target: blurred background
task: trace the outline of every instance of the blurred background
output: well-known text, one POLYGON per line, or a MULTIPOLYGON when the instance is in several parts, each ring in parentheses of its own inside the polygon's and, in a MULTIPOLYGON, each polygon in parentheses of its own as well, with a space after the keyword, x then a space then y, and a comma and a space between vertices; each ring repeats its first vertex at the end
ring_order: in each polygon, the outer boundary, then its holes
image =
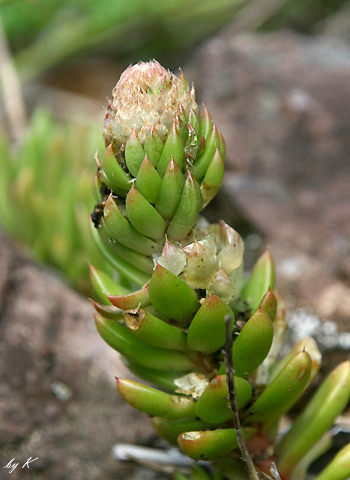
POLYGON ((226 175, 222 191, 205 215, 216 222, 218 213, 245 237, 247 267, 267 245, 277 262, 278 285, 288 304, 291 342, 309 334, 316 337, 327 359, 325 368, 329 369, 350 351, 350 160, 350 0, 175 0, 49 0, 0 0, 0 359, 0 411, 5 422, 0 432, 1 465, 16 456, 24 462, 28 456, 39 457, 30 472, 21 471, 21 478, 80 479, 147 479, 155 475, 136 466, 116 465, 111 456, 111 445, 117 441, 157 442, 144 418, 121 403, 114 392, 113 377, 124 370, 116 356, 97 338, 92 325, 92 309, 86 297, 92 296, 86 259, 108 272, 109 268, 89 237, 89 213, 93 207, 91 180, 95 169, 94 152, 104 149, 101 132, 105 105, 121 72, 131 63, 154 58, 175 73, 180 66, 196 88, 198 103, 205 102, 227 142, 226 175))

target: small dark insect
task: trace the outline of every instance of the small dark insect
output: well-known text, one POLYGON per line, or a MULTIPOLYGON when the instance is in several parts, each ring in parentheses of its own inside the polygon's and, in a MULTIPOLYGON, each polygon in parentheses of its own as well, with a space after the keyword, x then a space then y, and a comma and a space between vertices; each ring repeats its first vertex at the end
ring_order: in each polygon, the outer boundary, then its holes
POLYGON ((103 209, 104 205, 102 204, 96 204, 92 213, 91 214, 91 219, 95 227, 95 228, 99 228, 100 224, 101 217, 103 216, 103 209))

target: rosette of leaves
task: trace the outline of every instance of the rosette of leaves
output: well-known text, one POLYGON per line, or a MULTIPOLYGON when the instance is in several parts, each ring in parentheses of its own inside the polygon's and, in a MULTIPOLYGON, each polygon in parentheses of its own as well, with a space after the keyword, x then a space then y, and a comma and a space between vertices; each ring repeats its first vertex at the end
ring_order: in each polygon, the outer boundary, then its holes
POLYGON ((95 196, 97 203, 92 217, 97 229, 96 240, 104 254, 134 282, 141 285, 149 278, 153 270, 152 256, 161 252, 166 238, 172 241, 181 242, 189 236, 196 223, 199 211, 205 207, 218 191, 223 180, 225 147, 223 137, 214 124, 207 110, 200 116, 196 101, 194 87, 190 88, 182 71, 179 78, 160 66, 158 62, 153 61, 128 67, 113 90, 113 98, 109 103, 105 119, 104 133, 106 148, 101 158, 96 157, 98 171, 95 177, 95 196))
MULTIPOLYGON (((279 427, 286 424, 286 416, 315 378, 320 368, 321 355, 314 340, 306 337, 283 356, 278 356, 287 326, 283 301, 275 288, 275 266, 268 250, 259 258, 247 280, 242 276, 244 244, 238 233, 223 222, 211 225, 198 216, 208 183, 206 176, 220 154, 220 134, 214 151, 208 150, 213 134, 205 136, 202 125, 208 123, 204 116, 193 137, 190 122, 181 137, 180 111, 199 119, 192 95, 183 79, 177 82, 156 63, 131 66, 114 91, 115 98, 108 108, 105 127, 107 149, 103 160, 99 161, 96 183, 101 201, 92 215, 97 229, 96 237, 104 254, 109 255, 115 267, 139 284, 141 288, 127 289, 117 284, 101 270, 91 267, 91 278, 101 301, 95 304, 97 329, 104 340, 120 353, 132 372, 146 380, 148 384, 117 378, 119 394, 134 407, 150 415, 158 434, 196 461, 207 460, 206 466, 194 467, 190 479, 262 479, 303 480, 310 463, 331 445, 331 437, 328 431, 350 399, 350 361, 343 362, 326 377, 287 432, 279 427), (224 350, 227 339, 227 324, 233 340, 232 353, 238 417, 256 476, 250 476, 242 459, 229 396, 224 350), (177 195, 169 186, 164 193, 168 203, 176 202, 171 215, 163 216, 158 201, 167 173, 175 164, 182 181, 177 195), (148 186, 155 185, 153 199, 144 191, 143 170, 147 168, 158 181, 149 181, 148 186), (154 133, 156 124, 160 152, 154 165, 150 160, 149 138, 155 146, 154 133), (173 105, 173 119, 166 125, 157 118, 170 110, 169 105, 173 105), (188 203, 182 201, 189 177, 193 195, 188 203), (189 138, 193 138, 195 155, 185 153, 189 138), (207 157, 201 176, 196 168, 207 157), (173 152, 166 150, 170 138, 175 146, 173 152), (159 231, 149 212, 153 214, 162 227, 159 231), (123 118, 125 104, 134 106, 123 118), (112 183, 116 179, 125 178, 125 185, 112 183), (182 228, 173 230, 174 218, 182 228), (140 267, 146 259, 150 270, 140 267), (169 94, 175 84, 176 95, 169 94), (134 156, 128 157, 130 145, 134 156), (163 164, 162 155, 165 150, 167 154, 163 164)), ((346 480, 350 474, 348 458, 349 447, 345 447, 319 476, 317 480, 346 480)), ((186 474, 178 473, 175 480, 189 478, 186 474)), ((212 191, 216 194, 222 175, 212 191)))

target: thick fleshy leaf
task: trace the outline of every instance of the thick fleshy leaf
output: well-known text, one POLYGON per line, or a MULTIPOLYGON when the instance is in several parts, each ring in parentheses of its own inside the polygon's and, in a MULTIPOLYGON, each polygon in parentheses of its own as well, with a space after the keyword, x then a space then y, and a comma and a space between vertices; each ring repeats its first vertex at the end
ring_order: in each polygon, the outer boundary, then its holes
POLYGON ((146 311, 139 308, 134 309, 136 310, 130 310, 124 313, 124 318, 125 324, 129 330, 131 330, 136 337, 148 344, 163 348, 184 351, 186 350, 186 336, 183 330, 175 326, 169 324, 146 311))
POLYGON ((136 189, 143 195, 146 200, 152 204, 155 204, 158 198, 160 190, 162 183, 162 181, 157 171, 146 155, 140 167, 136 178, 135 185, 136 189))
POLYGON ((104 318, 96 314, 95 319, 97 329, 103 339, 113 348, 132 361, 150 369, 170 371, 176 371, 181 370, 186 371, 197 370, 196 364, 184 352, 169 350, 149 345, 136 338, 126 327, 112 320, 104 318))
MULTIPOLYGON (((182 451, 191 458, 198 460, 213 460, 227 456, 229 454, 238 447, 236 432, 232 427, 227 429, 221 429, 201 431, 191 431, 179 435, 178 442, 182 451)), ((255 429, 247 427, 242 429, 243 436, 246 438, 254 433, 255 429)))
POLYGON ((242 299, 247 302, 253 312, 255 312, 259 305, 263 297, 269 289, 273 290, 275 281, 275 269, 273 260, 269 251, 265 251, 265 253, 258 259, 244 288, 241 294, 242 299))
POLYGON ((136 127, 135 127, 125 146, 125 159, 128 169, 133 176, 136 177, 138 173, 140 167, 145 157, 145 153, 143 148, 138 138, 136 131, 136 127))
POLYGON ((277 301, 276 297, 270 288, 265 294, 262 299, 260 303, 260 308, 268 314, 272 322, 273 322, 276 314, 277 308, 277 301))
MULTIPOLYGON (((232 419, 232 410, 230 405, 228 387, 226 381, 226 375, 217 375, 210 383, 197 402, 196 411, 197 416, 202 420, 211 424, 218 425, 232 419)), ((235 377, 235 386, 238 409, 245 407, 252 397, 252 389, 249 382, 239 377, 235 377)))
POLYGON ((111 305, 102 305, 94 301, 93 300, 93 304, 96 311, 98 313, 103 317, 104 317, 108 319, 112 319, 116 321, 122 321, 123 319, 123 312, 115 307, 111 305))
POLYGON ((246 422, 250 424, 258 423, 262 423, 268 427, 281 416, 290 410, 306 387, 308 383, 311 371, 312 363, 309 354, 303 351, 296 354, 281 371, 274 380, 263 392, 256 401, 250 408, 250 416, 246 418, 246 422))
POLYGON ((117 191, 122 190, 128 192, 131 187, 130 179, 131 180, 130 175, 125 172, 115 157, 111 144, 106 149, 102 158, 101 162, 104 174, 107 181, 107 186, 113 190, 117 191))
POLYGON ((123 295, 129 293, 127 289, 118 284, 108 275, 104 272, 90 264, 89 266, 90 272, 90 278, 94 289, 103 303, 109 304, 110 302, 107 297, 107 295, 123 295))
MULTIPOLYGON (((259 308, 252 316, 245 325, 234 342, 232 353, 233 357, 233 363, 235 375, 241 377, 247 377, 256 370, 266 357, 271 347, 273 335, 273 329, 271 320, 267 313, 259 308)), ((219 374, 225 373, 225 365, 223 364, 219 370, 219 374)))
POLYGON ((220 146, 220 138, 216 127, 214 124, 211 134, 206 143, 205 149, 203 153, 197 157, 193 167, 192 172, 194 177, 198 182, 202 182, 203 178, 204 178, 208 168, 217 148, 220 146))
POLYGON ((169 220, 174 216, 178 204, 180 200, 184 182, 184 177, 175 160, 171 157, 163 178, 159 194, 158 200, 155 206, 157 210, 162 216, 165 219, 169 220))
POLYGON ((149 159, 154 166, 157 167, 164 145, 154 124, 151 125, 150 135, 146 138, 144 146, 145 153, 147 154, 149 159))
POLYGON ((176 127, 176 124, 174 120, 171 130, 167 139, 164 146, 157 168, 157 171, 162 179, 166 171, 171 158, 175 161, 180 170, 182 170, 184 163, 184 146, 181 137, 180 133, 176 127))
POLYGON ((191 398, 177 395, 171 395, 148 386, 142 384, 132 380, 122 379, 117 379, 117 383, 118 391, 127 402, 135 408, 152 416, 158 416, 171 419, 184 418, 195 418, 195 403, 191 398))
POLYGON ((149 282, 147 282, 141 289, 129 294, 121 295, 108 295, 108 300, 116 307, 122 310, 129 310, 134 309, 138 307, 143 308, 150 304, 149 293, 149 282))
POLYGON ((327 432, 303 457, 293 470, 290 479, 293 480, 303 480, 307 479, 307 473, 312 463, 316 461, 331 448, 333 443, 332 438, 331 432, 327 432))
POLYGON ((151 255, 160 251, 160 246, 152 240, 139 233, 124 216, 111 195, 110 195, 105 203, 104 212, 104 221, 112 238, 116 239, 121 244, 144 255, 152 256, 151 255))
POLYGON ((174 216, 169 224, 167 232, 170 238, 174 240, 180 241, 187 236, 187 235, 196 223, 197 216, 201 205, 201 198, 200 189, 198 183, 188 170, 187 174, 179 202, 174 216))
POLYGON ((126 198, 126 209, 128 218, 135 229, 140 233, 154 240, 159 240, 163 238, 165 233, 166 225, 165 221, 154 207, 145 199, 141 193, 137 191, 134 185, 130 190, 126 198))
POLYGON ((200 187, 201 191, 202 199, 202 204, 201 208, 206 207, 214 197, 221 187, 224 175, 224 162, 222 156, 217 148, 210 162, 200 187))
POLYGON ((342 412, 349 400, 350 396, 350 360, 342 363, 331 372, 321 385, 301 414, 293 424, 290 430, 277 448, 277 452, 279 456, 279 470, 281 474, 286 475, 289 473, 309 449, 313 447, 331 426, 338 415, 342 412))
POLYGON ((108 248, 102 240, 99 235, 98 231, 93 227, 91 227, 92 236, 96 244, 103 255, 113 268, 115 268, 118 272, 137 285, 142 286, 149 280, 149 276, 139 269, 135 267, 117 255, 108 248))
POLYGON ((205 301, 195 315, 189 327, 187 335, 187 345, 190 350, 194 350, 206 353, 212 353, 223 347, 226 339, 225 328, 225 323, 224 319, 226 315, 230 315, 232 319, 232 330, 234 325, 234 314, 232 310, 225 302, 212 293, 205 301))
POLYGON ((139 269, 149 275, 151 275, 153 270, 153 262, 151 258, 129 248, 118 241, 112 237, 108 229, 104 219, 102 219, 101 225, 99 229, 99 234, 101 239, 110 251, 112 255, 113 254, 126 261, 133 266, 139 269))
POLYGON ((175 275, 158 264, 155 269, 151 278, 149 289, 149 293, 151 302, 157 310, 182 325, 186 325, 192 318, 199 307, 199 301, 197 296, 193 289, 187 285, 184 281, 177 277, 175 275))
POLYGON ((273 294, 270 289, 263 299, 260 305, 272 316, 273 314, 274 308, 270 309, 274 302, 271 293, 277 301, 277 307, 273 322, 273 339, 270 351, 262 364, 258 370, 254 381, 259 385, 266 385, 269 379, 271 370, 276 363, 281 347, 282 346, 287 328, 285 304, 282 298, 276 290, 273 294), (269 298, 269 309, 266 308, 266 298, 269 298))
POLYGON ((201 120, 200 128, 200 132, 199 133, 201 138, 203 136, 206 140, 208 139, 211 133, 213 128, 213 124, 211 116, 204 104, 203 107, 203 114, 201 120))
POLYGON ((331 462, 321 472, 316 478, 315 480, 346 480, 350 478, 350 443, 349 443, 339 451, 331 462))
POLYGON ((322 356, 314 339, 310 337, 306 337, 301 340, 278 362, 272 367, 271 373, 269 377, 269 382, 270 384, 279 373, 287 364, 294 356, 297 352, 305 351, 309 354, 312 362, 312 367, 310 377, 310 382, 314 379, 320 369, 322 356))

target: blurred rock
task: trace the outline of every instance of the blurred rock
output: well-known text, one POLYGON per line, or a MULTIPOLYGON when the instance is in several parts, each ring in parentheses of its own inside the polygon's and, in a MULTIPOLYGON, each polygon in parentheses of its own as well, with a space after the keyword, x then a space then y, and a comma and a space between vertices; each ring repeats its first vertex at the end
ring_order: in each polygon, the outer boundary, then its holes
MULTIPOLYGON (((29 457, 40 457, 26 469, 18 468, 11 474, 11 478, 57 480, 70 479, 81 480, 121 479, 135 480, 142 477, 140 467, 114 461, 112 457, 112 446, 118 442, 126 442, 150 445, 155 437, 150 424, 145 416, 128 406, 116 393, 114 375, 125 375, 125 369, 121 363, 118 354, 108 347, 96 333, 93 321, 93 309, 89 302, 71 291, 49 272, 45 272, 14 247, 10 241, 0 234, 0 414, 1 418, 0 439, 0 467, 4 466, 13 458, 22 463, 29 457)), ((1 478, 7 478, 6 471, 1 468, 1 478)))
POLYGON ((285 33, 275 34, 233 36, 227 28, 221 35, 211 39, 203 46, 185 72, 197 88, 198 97, 204 100, 216 123, 223 132, 227 143, 227 168, 223 194, 212 207, 216 212, 225 204, 226 220, 231 221, 226 198, 230 199, 234 209, 239 209, 248 222, 252 223, 263 240, 261 244, 270 248, 277 263, 278 284, 290 307, 308 306, 320 317, 337 322, 340 331, 350 330, 350 309, 347 304, 350 297, 350 134, 350 47, 341 42, 321 37, 303 37, 285 33))

